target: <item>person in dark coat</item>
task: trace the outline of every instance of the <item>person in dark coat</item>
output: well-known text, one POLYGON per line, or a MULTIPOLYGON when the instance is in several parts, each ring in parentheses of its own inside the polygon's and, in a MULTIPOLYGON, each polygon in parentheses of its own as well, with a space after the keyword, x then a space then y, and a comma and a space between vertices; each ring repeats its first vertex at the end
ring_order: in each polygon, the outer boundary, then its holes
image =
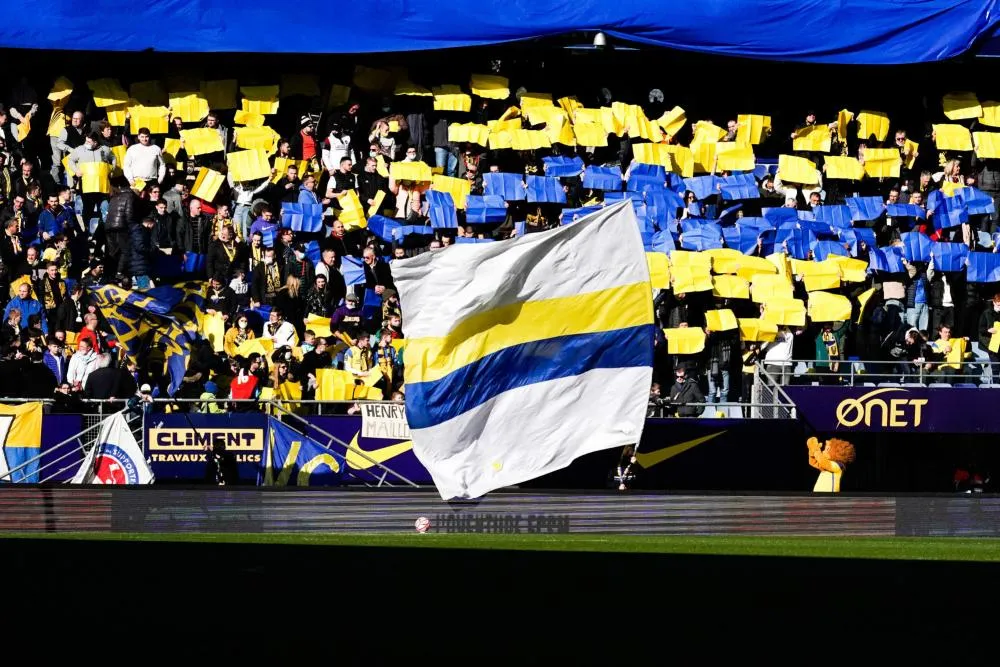
POLYGON ((234 454, 226 450, 225 443, 220 439, 213 442, 206 459, 205 483, 222 486, 229 485, 234 485, 238 483, 238 465, 234 454))
POLYGON ((211 278, 209 282, 209 286, 204 303, 205 310, 209 314, 216 312, 222 313, 223 319, 227 322, 235 310, 237 303, 237 299, 235 293, 229 286, 225 284, 221 275, 216 275, 211 278))
POLYGON ((151 217, 146 217, 140 224, 131 226, 130 235, 130 246, 127 252, 127 275, 135 277, 134 287, 144 289, 149 287, 149 278, 155 259, 154 255, 156 251, 153 235, 155 223, 151 217))
POLYGON ((77 332, 83 327, 83 322, 84 306, 80 303, 83 296, 83 286, 79 283, 75 283, 70 293, 69 298, 63 300, 57 308, 54 322, 50 322, 50 327, 53 332, 57 330, 77 332))
POLYGON ((704 396, 696 380, 687 376, 685 366, 678 366, 675 370, 676 381, 670 391, 670 404, 676 411, 677 416, 684 417, 698 417, 703 411, 705 407, 689 405, 693 403, 699 404, 704 403, 704 396))
POLYGON ((207 277, 221 276, 224 282, 228 282, 234 267, 241 266, 247 262, 248 250, 246 244, 238 244, 233 241, 233 235, 234 231, 231 226, 227 225, 219 231, 219 238, 209 244, 206 262, 207 277))
MULTIPOLYGON (((1000 293, 996 293, 993 297, 991 301, 983 311, 979 318, 978 327, 978 337, 980 348, 987 351, 991 363, 995 363, 1000 362, 1000 354, 989 349, 991 340, 994 335, 1000 331, 1000 293)), ((996 381, 996 374, 995 367, 991 365, 990 369, 994 384, 996 381)))
POLYGON ((126 268, 121 262, 124 250, 128 242, 129 229, 133 222, 136 205, 135 196, 127 182, 117 186, 109 202, 108 214, 104 223, 105 241, 105 252, 107 259, 107 266, 117 272, 125 272, 126 268))
POLYGON ((106 353, 101 353, 95 363, 95 369, 87 377, 83 392, 85 398, 94 399, 107 399, 120 397, 118 391, 120 376, 117 368, 112 365, 111 356, 106 353))
POLYGON ((182 253, 190 253, 207 254, 208 245, 211 238, 212 219, 202 212, 201 200, 192 199, 187 213, 181 217, 177 224, 176 231, 177 235, 175 247, 182 253))

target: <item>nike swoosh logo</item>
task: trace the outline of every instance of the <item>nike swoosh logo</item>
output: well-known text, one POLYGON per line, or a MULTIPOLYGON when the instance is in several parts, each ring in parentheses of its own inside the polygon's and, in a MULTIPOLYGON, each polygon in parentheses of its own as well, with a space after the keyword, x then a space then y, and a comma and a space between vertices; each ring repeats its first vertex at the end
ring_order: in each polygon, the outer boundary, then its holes
POLYGON ((647 469, 715 438, 725 433, 724 431, 713 434, 670 446, 648 453, 636 453, 636 457, 637 461, 643 468, 647 469))
POLYGON ((413 445, 412 441, 406 441, 372 450, 364 450, 358 442, 360 431, 355 434, 350 443, 350 447, 347 451, 346 460, 348 467, 357 470, 366 470, 391 459, 403 453, 412 449, 413 445), (364 452, 364 456, 357 451, 364 452))

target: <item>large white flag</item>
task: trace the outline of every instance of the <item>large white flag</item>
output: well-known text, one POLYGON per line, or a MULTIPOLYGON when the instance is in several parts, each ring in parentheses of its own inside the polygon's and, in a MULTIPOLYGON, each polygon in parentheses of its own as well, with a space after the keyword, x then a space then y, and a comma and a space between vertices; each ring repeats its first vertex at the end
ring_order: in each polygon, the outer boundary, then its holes
POLYGON ((136 441, 125 418, 120 412, 105 419, 102 424, 97 441, 85 458, 80 468, 72 480, 74 484, 120 484, 125 485, 152 484, 154 476, 145 459, 141 448, 136 441))
POLYGON ((431 474, 442 498, 475 498, 495 489, 527 481, 564 467, 583 454, 640 441, 652 376, 654 336, 652 293, 644 247, 631 203, 627 200, 557 229, 497 243, 457 245, 393 263, 393 276, 399 292, 407 335, 405 374, 406 412, 415 454, 431 474))

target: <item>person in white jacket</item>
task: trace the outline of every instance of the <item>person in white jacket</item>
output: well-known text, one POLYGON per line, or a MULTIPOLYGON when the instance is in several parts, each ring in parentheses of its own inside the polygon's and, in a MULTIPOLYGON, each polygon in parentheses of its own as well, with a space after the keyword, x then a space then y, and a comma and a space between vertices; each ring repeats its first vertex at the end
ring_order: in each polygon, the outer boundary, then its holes
POLYGON ((339 168, 341 160, 345 157, 351 157, 350 148, 351 137, 342 133, 342 131, 339 125, 334 125, 327 139, 323 142, 322 151, 322 159, 323 165, 328 173, 332 174, 339 168))
POLYGON ((269 321, 264 327, 262 338, 273 340, 274 349, 278 349, 285 346, 292 347, 296 346, 296 336, 295 327, 289 322, 284 320, 282 312, 276 308, 272 308, 269 318, 269 321))
POLYGON ((123 172, 130 185, 134 185, 136 178, 148 183, 162 181, 166 173, 166 167, 160 147, 152 144, 149 128, 142 127, 138 133, 139 143, 131 146, 126 150, 123 167, 123 172))
POLYGON ((66 376, 66 381, 76 390, 82 390, 85 386, 90 373, 97 368, 96 367, 98 356, 93 350, 91 340, 83 339, 78 342, 78 347, 77 351, 70 359, 66 376))
POLYGON ((763 346, 765 371, 774 377, 778 384, 783 385, 787 384, 792 365, 792 359, 794 336, 787 327, 779 327, 775 340, 767 343, 763 346))

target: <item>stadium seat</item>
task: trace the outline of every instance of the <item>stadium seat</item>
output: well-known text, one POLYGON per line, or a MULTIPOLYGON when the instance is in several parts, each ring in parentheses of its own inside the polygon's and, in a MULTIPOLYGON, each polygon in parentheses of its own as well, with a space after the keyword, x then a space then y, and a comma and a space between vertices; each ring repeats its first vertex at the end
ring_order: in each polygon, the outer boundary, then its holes
POLYGON ((917 382, 912 382, 908 383, 902 383, 901 386, 904 387, 924 387, 928 386, 923 383, 917 382))
POLYGON ((980 386, 974 383, 958 383, 953 386, 956 388, 977 388, 980 386))
POLYGON ((883 382, 876 385, 879 387, 900 387, 901 385, 900 383, 892 382, 883 382))
POLYGON ((952 385, 945 383, 931 383, 928 385, 926 385, 930 388, 952 388, 952 385))
POLYGON ((876 387, 876 384, 872 382, 866 382, 864 383, 863 383, 859 386, 868 387, 876 387))

